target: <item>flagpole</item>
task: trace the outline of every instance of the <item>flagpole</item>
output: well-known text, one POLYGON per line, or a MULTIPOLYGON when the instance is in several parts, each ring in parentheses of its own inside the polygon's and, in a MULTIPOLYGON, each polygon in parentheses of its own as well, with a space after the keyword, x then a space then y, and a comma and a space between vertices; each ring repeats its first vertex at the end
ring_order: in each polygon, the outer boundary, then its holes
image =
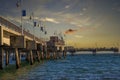
POLYGON ((25 35, 23 34, 23 30, 22 21, 23 21, 22 16, 22 0, 20 0, 20 9, 21 15, 20 13, 21 19, 21 25, 20 23, 21 27, 22 31, 21 30, 21 35, 25 35))
MULTIPOLYGON (((41 37, 41 33, 40 31, 39 37, 40 39, 41 37)), ((41 20, 40 22, 40 29, 41 31, 41 20)))
POLYGON ((35 30, 34 26, 35 28, 34 17, 34 13, 32 13, 33 15, 33 40, 35 40, 35 31, 34 28, 35 30))
POLYGON ((33 40, 35 40, 35 35, 34 37, 35 33, 35 32, 34 28, 35 27, 34 23, 35 25, 34 20, 34 13, 32 11, 33 23, 33 40))

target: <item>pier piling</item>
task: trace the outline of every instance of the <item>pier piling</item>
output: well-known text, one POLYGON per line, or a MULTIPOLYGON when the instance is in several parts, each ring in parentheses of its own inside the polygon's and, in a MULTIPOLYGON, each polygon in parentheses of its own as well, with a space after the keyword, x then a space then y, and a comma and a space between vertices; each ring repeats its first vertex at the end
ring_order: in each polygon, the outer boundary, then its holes
POLYGON ((40 53, 41 52, 37 51, 37 59, 39 63, 40 61, 40 53))
POLYGON ((31 49, 30 52, 30 64, 33 65, 33 54, 31 49))
POLYGON ((16 63, 16 67, 17 69, 20 68, 20 61, 18 53, 18 48, 15 48, 15 55, 16 63))
POLYGON ((6 55, 6 67, 9 63, 9 51, 7 50, 5 51, 6 55))
POLYGON ((3 69, 3 52, 4 52, 2 47, 0 47, 0 69, 3 69))

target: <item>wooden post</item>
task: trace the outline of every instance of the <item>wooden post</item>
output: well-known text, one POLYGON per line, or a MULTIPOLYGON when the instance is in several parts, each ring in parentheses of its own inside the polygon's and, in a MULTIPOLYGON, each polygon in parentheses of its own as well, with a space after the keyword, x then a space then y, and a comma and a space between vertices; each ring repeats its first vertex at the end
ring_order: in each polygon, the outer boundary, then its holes
POLYGON ((37 57, 39 63, 40 61, 40 53, 41 52, 37 51, 37 57))
POLYGON ((61 59, 61 52, 62 51, 58 52, 58 58, 61 59))
POLYGON ((20 64, 21 62, 21 55, 20 50, 18 50, 19 62, 20 64))
POLYGON ((63 50, 63 55, 64 59, 66 56, 66 52, 67 51, 63 50))
POLYGON ((47 50, 48 54, 48 59, 50 59, 50 52, 48 51, 47 50))
POLYGON ((1 25, 0 28, 0 46, 3 45, 3 29, 1 25))
POLYGON ((35 62, 36 60, 36 51, 32 51, 33 59, 35 62))
POLYGON ((15 52, 16 64, 16 65, 17 70, 20 66, 20 61, 18 53, 18 48, 15 48, 15 52))
POLYGON ((27 50, 26 55, 26 61, 30 62, 30 55, 27 50))
POLYGON ((56 59, 56 52, 54 50, 53 55, 53 59, 56 59))
POLYGON ((9 54, 7 49, 6 52, 6 67, 9 63, 9 54))
POLYGON ((3 69, 3 52, 4 52, 2 47, 0 47, 0 69, 3 69))
POLYGON ((3 69, 3 47, 2 49, 3 41, 3 30, 1 25, 0 27, 0 69, 3 69))
POLYGON ((30 64, 33 65, 33 54, 31 49, 30 52, 30 64))
POLYGON ((41 59, 43 60, 44 59, 44 55, 42 50, 41 55, 41 59))

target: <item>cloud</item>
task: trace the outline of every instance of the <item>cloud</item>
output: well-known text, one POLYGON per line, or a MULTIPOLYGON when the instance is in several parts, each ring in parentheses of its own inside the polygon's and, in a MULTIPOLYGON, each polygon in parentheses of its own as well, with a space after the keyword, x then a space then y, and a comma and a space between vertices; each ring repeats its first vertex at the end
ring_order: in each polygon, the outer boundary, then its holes
POLYGON ((66 9, 70 8, 70 5, 66 5, 65 7, 66 9))
POLYGON ((49 22, 58 23, 59 23, 59 22, 52 18, 47 18, 46 16, 45 20, 49 22))
POLYGON ((61 23, 59 22, 53 18, 49 18, 47 17, 45 18, 41 18, 41 21, 45 21, 54 23, 59 24, 57 23, 61 23))
POLYGON ((84 8, 81 10, 85 11, 88 9, 84 8))
POLYGON ((78 38, 82 38, 84 37, 80 35, 76 35, 74 37, 78 38))
POLYGON ((74 22, 70 22, 70 24, 71 24, 78 27, 83 27, 83 25, 79 23, 74 22))
POLYGON ((67 30, 63 33, 68 34, 72 34, 76 32, 77 32, 77 30, 69 29, 67 30))

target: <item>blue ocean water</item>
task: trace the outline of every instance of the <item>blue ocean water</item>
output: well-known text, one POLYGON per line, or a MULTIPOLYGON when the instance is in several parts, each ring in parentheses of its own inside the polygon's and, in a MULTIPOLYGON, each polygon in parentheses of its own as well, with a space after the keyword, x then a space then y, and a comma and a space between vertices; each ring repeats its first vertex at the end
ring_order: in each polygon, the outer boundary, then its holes
POLYGON ((67 59, 53 60, 47 61, 41 65, 40 65, 33 69, 29 72, 25 74, 24 74, 17 79, 20 80, 120 80, 120 55, 108 54, 98 54, 94 56, 91 54, 76 54, 78 55, 70 56, 70 55, 65 58, 67 59))

